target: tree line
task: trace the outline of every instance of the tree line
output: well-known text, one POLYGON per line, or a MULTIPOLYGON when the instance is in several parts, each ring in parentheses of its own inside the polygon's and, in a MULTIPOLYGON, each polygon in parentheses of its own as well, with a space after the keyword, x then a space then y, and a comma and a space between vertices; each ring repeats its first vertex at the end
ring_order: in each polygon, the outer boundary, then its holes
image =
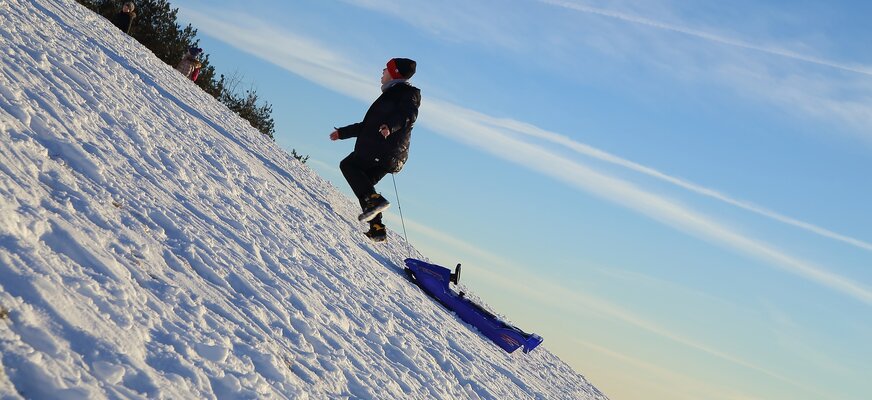
MULTIPOLYGON (((189 24, 183 28, 177 21, 178 8, 172 8, 167 0, 136 0, 135 5, 136 17, 128 34, 153 52, 159 59, 172 66, 177 65, 189 47, 198 47, 197 30, 189 24)), ((272 105, 266 101, 262 103, 254 87, 242 91, 239 87, 242 78, 235 74, 229 77, 221 74, 216 77, 215 68, 210 64, 208 55, 204 52, 200 57, 201 67, 199 76, 195 84, 235 112, 263 134, 274 140, 275 123, 272 117, 272 105)), ((93 11, 111 20, 127 0, 76 0, 81 4, 93 11)), ((294 149, 290 154, 305 164, 309 157, 300 155, 294 149)))

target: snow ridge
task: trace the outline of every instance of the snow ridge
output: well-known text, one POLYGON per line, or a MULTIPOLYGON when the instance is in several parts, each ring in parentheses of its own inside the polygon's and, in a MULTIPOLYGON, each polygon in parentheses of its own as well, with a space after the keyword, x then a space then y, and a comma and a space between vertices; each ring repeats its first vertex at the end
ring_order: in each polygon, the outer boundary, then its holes
POLYGON ((387 244, 371 244, 362 236, 355 203, 105 20, 71 1, 8 0, 0 2, 0 251, 0 306, 10 312, 0 315, 0 399, 208 398, 501 399, 605 399, 604 395, 543 346, 529 354, 506 354, 403 280, 400 264, 409 251, 400 237, 392 233, 387 244))

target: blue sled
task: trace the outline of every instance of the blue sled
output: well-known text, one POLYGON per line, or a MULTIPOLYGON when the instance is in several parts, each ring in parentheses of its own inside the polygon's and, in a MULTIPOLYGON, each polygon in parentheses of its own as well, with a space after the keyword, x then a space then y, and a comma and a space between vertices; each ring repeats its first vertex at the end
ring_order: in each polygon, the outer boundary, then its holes
POLYGON ((449 269, 415 259, 409 258, 405 260, 406 272, 411 280, 445 307, 455 312, 462 320, 475 327, 484 335, 507 352, 511 353, 523 345, 523 353, 528 353, 542 343, 543 338, 535 334, 528 334, 514 326, 508 325, 480 306, 465 298, 463 292, 458 293, 449 288, 449 283, 458 283, 460 270, 459 263, 454 274, 449 269))

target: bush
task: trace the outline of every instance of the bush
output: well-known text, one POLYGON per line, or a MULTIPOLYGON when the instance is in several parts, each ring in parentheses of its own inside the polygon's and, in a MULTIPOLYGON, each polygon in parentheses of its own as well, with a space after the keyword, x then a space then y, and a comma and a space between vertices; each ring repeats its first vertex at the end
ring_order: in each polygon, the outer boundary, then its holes
POLYGON ((271 117, 272 109, 272 105, 268 103, 262 105, 258 105, 259 99, 256 90, 252 87, 243 91, 239 91, 239 86, 243 78, 236 73, 228 78, 222 74, 216 85, 221 88, 218 99, 229 108, 251 123, 251 125, 267 136, 274 140, 275 126, 273 118, 271 117))

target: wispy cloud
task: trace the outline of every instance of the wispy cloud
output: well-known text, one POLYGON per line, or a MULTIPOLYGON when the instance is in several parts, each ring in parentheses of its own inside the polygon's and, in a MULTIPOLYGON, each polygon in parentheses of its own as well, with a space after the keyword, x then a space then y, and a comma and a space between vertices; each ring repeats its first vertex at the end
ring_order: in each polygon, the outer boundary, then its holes
POLYGON ((243 14, 233 14, 232 21, 211 13, 198 11, 193 6, 186 10, 185 16, 201 31, 209 34, 248 53, 263 59, 329 89, 360 100, 367 101, 378 95, 379 89, 372 84, 373 79, 372 74, 366 75, 355 72, 353 66, 342 56, 332 51, 318 42, 277 27, 243 14), (277 40, 264 40, 264 38, 277 38, 277 40))
POLYGON ((633 387, 637 391, 642 392, 651 398, 690 399, 697 399, 701 398, 730 400, 743 399, 749 400, 758 398, 747 395, 733 394, 737 388, 720 386, 716 387, 694 379, 685 374, 679 374, 662 366, 664 364, 656 364, 644 361, 630 355, 586 341, 577 338, 574 343, 581 348, 592 350, 620 363, 624 372, 630 374, 628 369, 635 369, 640 373, 657 377, 649 382, 639 381, 639 385, 647 384, 654 387, 633 387))
MULTIPOLYGON (((621 205, 675 228, 700 238, 734 250, 854 298, 872 306, 872 291, 858 283, 782 252, 762 242, 753 240, 716 222, 710 218, 616 178, 608 176, 538 145, 525 142, 504 131, 505 122, 495 125, 492 117, 429 97, 422 107, 420 123, 433 131, 545 175, 571 186, 621 205)), ((371 79, 355 72, 342 57, 325 50, 325 46, 253 19, 235 16, 232 23, 217 17, 189 10, 189 16, 201 30, 234 46, 330 89, 363 100, 371 100, 374 96, 371 79), (275 41, 262 41, 263 37, 283 38, 275 41)))
POLYGON ((807 330, 787 312, 781 310, 778 305, 770 303, 764 305, 761 310, 765 312, 770 323, 771 334, 775 336, 779 347, 786 349, 788 353, 805 365, 814 365, 831 376, 840 376, 845 377, 854 376, 858 373, 857 369, 844 364, 838 355, 832 353, 829 349, 814 342, 807 330))
POLYGON ((606 9, 592 7, 572 2, 557 0, 536 0, 542 3, 580 12, 602 16, 630 23, 683 34, 719 44, 757 51, 764 53, 842 70, 867 75, 872 75, 872 68, 864 65, 856 65, 841 63, 776 47, 768 47, 737 39, 711 33, 678 25, 666 23, 638 16, 606 9))
POLYGON ((600 173, 582 164, 554 153, 540 146, 527 143, 514 138, 487 124, 488 117, 476 112, 435 100, 429 100, 427 111, 439 124, 431 129, 492 154, 543 174, 636 211, 682 231, 764 261, 772 265, 853 297, 872 306, 872 292, 860 284, 784 253, 762 242, 756 241, 721 225, 707 217, 660 197, 642 190, 627 182, 600 173))
MULTIPOLYGON (((563 309, 568 308, 569 315, 579 315, 579 309, 589 313, 598 314, 606 316, 670 341, 727 362, 749 369, 799 388, 811 391, 807 386, 778 373, 734 355, 717 349, 712 346, 676 333, 625 308, 591 295, 565 288, 532 275, 526 275, 524 279, 517 279, 517 275, 525 273, 518 269, 518 274, 506 271, 498 274, 493 274, 490 279, 497 281, 500 286, 514 293, 524 293, 529 299, 534 299, 540 303, 550 305, 555 309, 563 309)), ((500 267, 511 268, 511 263, 500 267)))
POLYGON ((872 243, 837 233, 819 226, 792 218, 746 201, 736 199, 712 189, 672 176, 654 169, 617 156, 576 141, 564 135, 544 130, 530 124, 510 119, 494 118, 484 115, 479 115, 480 120, 492 126, 550 142, 563 146, 580 154, 622 167, 672 184, 700 195, 715 199, 750 212, 835 240, 872 252, 872 243))
POLYGON ((778 44, 766 45, 766 37, 756 37, 752 40, 735 38, 741 33, 717 34, 689 27, 684 22, 669 23, 631 13, 589 6, 565 0, 535 0, 533 1, 560 9, 619 22, 608 34, 609 43, 620 50, 611 50, 609 46, 597 48, 601 52, 617 51, 620 55, 646 64, 657 66, 659 71, 680 82, 696 81, 717 83, 727 91, 736 93, 751 100, 774 105, 800 118, 831 122, 844 122, 850 133, 868 143, 872 142, 868 127, 872 124, 872 93, 869 78, 872 73, 872 65, 837 61, 810 54, 814 50, 794 51, 778 44), (672 39, 650 34, 639 36, 627 28, 625 33, 620 26, 648 28, 652 30, 683 35, 692 40, 679 43, 672 39), (822 74, 818 72, 827 68, 844 74, 822 74), (810 69, 802 66, 825 68, 810 69))
MULTIPOLYGON (((459 239, 454 235, 447 234, 438 230, 433 229, 426 225, 418 223, 413 220, 407 218, 404 223, 410 230, 447 245, 450 248, 459 250, 485 263, 485 265, 508 266, 513 264, 510 260, 503 258, 470 243, 459 239)), ((393 225, 397 225, 401 222, 398 217, 392 214, 387 214, 386 217, 393 225)))
POLYGON ((498 47, 512 49, 525 46, 525 38, 505 34, 513 29, 525 25, 529 22, 509 7, 502 7, 492 2, 473 2, 462 0, 443 0, 435 2, 392 0, 342 0, 349 4, 393 17, 443 40, 454 42, 473 42, 486 43, 491 47, 498 47))

